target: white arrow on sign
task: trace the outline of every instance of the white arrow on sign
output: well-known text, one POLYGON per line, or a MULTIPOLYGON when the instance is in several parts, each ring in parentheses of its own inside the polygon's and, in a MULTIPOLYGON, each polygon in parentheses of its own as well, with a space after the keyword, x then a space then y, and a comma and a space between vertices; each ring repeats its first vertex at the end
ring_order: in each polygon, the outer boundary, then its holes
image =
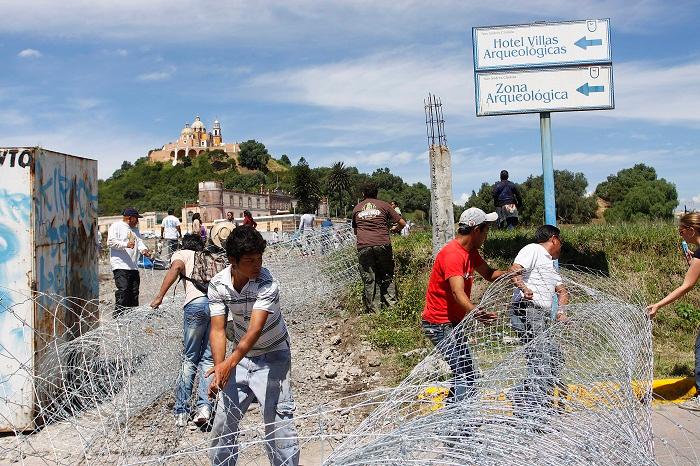
POLYGON ((564 111, 614 109, 614 99, 612 65, 601 66, 522 70, 482 73, 476 73, 476 100, 477 116, 564 111))
POLYGON ((596 19, 553 23, 539 23, 507 26, 477 27, 473 28, 474 66, 475 71, 544 66, 556 66, 578 64, 611 63, 611 55, 608 19, 596 19))

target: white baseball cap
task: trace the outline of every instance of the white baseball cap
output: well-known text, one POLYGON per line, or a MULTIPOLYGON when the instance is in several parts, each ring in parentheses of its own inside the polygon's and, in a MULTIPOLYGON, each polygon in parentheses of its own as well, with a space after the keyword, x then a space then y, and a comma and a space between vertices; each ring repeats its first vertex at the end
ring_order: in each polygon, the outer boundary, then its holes
POLYGON ((460 216, 458 224, 469 227, 473 227, 481 224, 485 222, 495 222, 498 218, 498 214, 494 212, 487 214, 482 210, 476 207, 472 207, 465 210, 460 216))

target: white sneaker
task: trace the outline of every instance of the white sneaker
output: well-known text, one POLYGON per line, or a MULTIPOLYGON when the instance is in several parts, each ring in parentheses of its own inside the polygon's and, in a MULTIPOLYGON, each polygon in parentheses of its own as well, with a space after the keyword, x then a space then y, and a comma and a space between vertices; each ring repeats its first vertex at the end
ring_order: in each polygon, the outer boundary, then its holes
POLYGON ((678 405, 680 408, 692 411, 700 411, 700 395, 698 395, 678 405))
POLYGON ((189 417, 187 413, 179 413, 175 415, 175 423, 176 427, 181 428, 186 427, 188 423, 188 417, 189 417))
POLYGON ((194 418, 194 423, 199 426, 209 423, 211 416, 211 408, 206 405, 201 405, 197 410, 197 412, 194 418))

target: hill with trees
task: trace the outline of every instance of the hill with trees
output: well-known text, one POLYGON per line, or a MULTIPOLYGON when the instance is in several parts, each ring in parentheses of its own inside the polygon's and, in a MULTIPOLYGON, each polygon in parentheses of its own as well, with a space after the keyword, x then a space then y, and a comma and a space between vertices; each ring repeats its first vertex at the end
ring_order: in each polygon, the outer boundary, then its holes
POLYGON ((331 214, 342 217, 348 214, 361 197, 362 185, 367 181, 374 181, 380 188, 379 197, 387 201, 394 200, 398 202, 406 217, 416 220, 426 220, 430 202, 430 194, 427 186, 421 183, 408 184, 387 168, 375 170, 372 174, 360 173, 358 169, 339 162, 330 167, 310 167, 303 156, 294 166, 288 155, 284 154, 278 159, 273 158, 262 143, 252 140, 241 143, 241 151, 235 159, 220 150, 208 151, 193 159, 187 158, 182 163, 175 166, 158 162, 150 163, 147 158, 138 159, 133 164, 127 161, 106 180, 99 180, 99 215, 117 215, 128 205, 143 211, 175 209, 198 199, 198 182, 203 181, 221 181, 226 189, 247 192, 259 192, 261 185, 267 190, 281 189, 299 198, 299 210, 314 210, 321 197, 328 197, 331 214))

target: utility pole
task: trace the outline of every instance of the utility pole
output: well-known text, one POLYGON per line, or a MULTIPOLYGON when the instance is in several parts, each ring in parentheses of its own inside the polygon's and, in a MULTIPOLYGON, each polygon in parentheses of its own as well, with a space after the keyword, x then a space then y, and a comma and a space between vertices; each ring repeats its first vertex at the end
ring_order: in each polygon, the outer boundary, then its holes
POLYGON ((454 216, 451 165, 451 155, 447 145, 444 127, 444 119, 441 100, 434 95, 429 94, 428 99, 424 100, 429 156, 431 191, 431 198, 430 215, 432 222, 432 233, 433 255, 436 255, 443 246, 454 237, 454 216))

